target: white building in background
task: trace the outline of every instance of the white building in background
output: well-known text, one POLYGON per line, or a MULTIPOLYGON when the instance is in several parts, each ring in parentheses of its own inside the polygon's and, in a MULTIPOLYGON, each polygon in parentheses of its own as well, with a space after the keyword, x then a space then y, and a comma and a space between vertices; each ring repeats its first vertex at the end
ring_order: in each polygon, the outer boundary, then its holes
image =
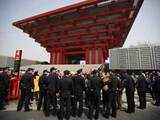
POLYGON ((139 45, 137 46, 136 46, 128 48, 119 48, 111 49, 109 50, 110 66, 109 64, 110 69, 127 69, 148 70, 152 69, 159 70, 160 70, 160 45, 139 45))

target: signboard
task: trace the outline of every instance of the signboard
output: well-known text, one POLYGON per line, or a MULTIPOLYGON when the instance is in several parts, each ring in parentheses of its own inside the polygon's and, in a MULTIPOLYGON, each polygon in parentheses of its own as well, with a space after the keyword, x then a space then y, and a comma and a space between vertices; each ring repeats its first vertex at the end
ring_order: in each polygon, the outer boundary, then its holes
POLYGON ((80 63, 80 65, 85 65, 86 63, 86 61, 85 60, 81 60, 80 63))
POLYGON ((16 50, 15 56, 14 67, 14 71, 19 73, 21 60, 22 54, 22 50, 16 50))
POLYGON ((15 56, 15 60, 21 60, 22 52, 22 50, 16 50, 15 56))

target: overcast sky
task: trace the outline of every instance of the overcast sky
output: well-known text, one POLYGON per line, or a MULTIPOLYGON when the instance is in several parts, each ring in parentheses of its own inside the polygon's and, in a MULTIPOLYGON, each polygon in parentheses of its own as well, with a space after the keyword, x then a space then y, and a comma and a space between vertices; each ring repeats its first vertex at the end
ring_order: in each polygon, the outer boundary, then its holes
MULTIPOLYGON (((24 50, 23 51, 23 58, 45 61, 49 61, 49 53, 37 43, 35 43, 33 39, 29 38, 29 36, 21 31, 21 30, 13 26, 12 25, 13 22, 35 15, 62 7, 68 5, 82 1, 84 0, 0 0, 0 55, 14 56, 15 50, 20 49, 24 50)), ((160 42, 160 0, 144 0, 143 6, 142 7, 135 21, 124 45, 126 47, 133 45, 135 45, 145 43, 159 44, 160 42)))

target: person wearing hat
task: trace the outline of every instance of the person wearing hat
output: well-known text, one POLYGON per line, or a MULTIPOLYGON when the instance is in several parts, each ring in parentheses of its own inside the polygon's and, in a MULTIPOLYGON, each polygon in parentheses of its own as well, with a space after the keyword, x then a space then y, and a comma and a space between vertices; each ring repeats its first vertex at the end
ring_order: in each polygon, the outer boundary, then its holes
POLYGON ((64 76, 62 78, 59 83, 59 87, 60 99, 60 113, 59 120, 63 120, 64 119, 69 120, 71 112, 71 97, 73 94, 73 82, 71 78, 70 77, 70 71, 66 70, 64 72, 64 76))
POLYGON ((85 90, 85 80, 83 76, 82 75, 82 69, 80 69, 77 71, 77 75, 76 75, 73 80, 74 90, 74 112, 76 113, 73 113, 79 117, 81 117, 83 112, 83 93, 85 90))
POLYGON ((21 111, 21 110, 24 104, 24 106, 25 111, 30 111, 29 104, 30 104, 30 100, 32 92, 32 91, 34 88, 33 75, 34 69, 32 68, 28 68, 24 75, 22 77, 20 81, 20 86, 21 94, 20 98, 18 102, 17 111, 21 111))

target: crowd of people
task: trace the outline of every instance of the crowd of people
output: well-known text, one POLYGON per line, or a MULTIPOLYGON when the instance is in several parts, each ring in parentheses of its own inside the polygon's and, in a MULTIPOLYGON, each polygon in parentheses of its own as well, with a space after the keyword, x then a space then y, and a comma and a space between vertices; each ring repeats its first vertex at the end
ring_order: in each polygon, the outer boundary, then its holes
MULTIPOLYGON (((160 71, 120 71, 105 69, 97 70, 93 70, 89 73, 84 73, 81 68, 78 72, 74 74, 67 70, 63 71, 63 74, 53 66, 50 71, 44 70, 42 75, 39 75, 37 70, 35 72, 33 68, 28 68, 21 78, 19 88, 21 92, 17 107, 17 111, 21 111, 24 106, 24 111, 31 111, 30 106, 32 106, 32 102, 35 98, 36 102, 38 111, 43 110, 45 116, 49 116, 50 114, 57 115, 58 119, 61 120, 65 119, 69 120, 70 116, 77 117, 81 118, 84 112, 89 120, 95 119, 99 119, 100 112, 107 120, 111 116, 116 117, 118 109, 122 110, 122 96, 125 90, 127 104, 126 113, 135 113, 135 105, 134 96, 136 89, 139 97, 139 109, 146 109, 146 94, 147 92, 151 93, 152 98, 156 106, 160 106, 160 71)), ((7 93, 9 77, 9 73, 6 68, 2 70, 4 71, 0 73, 0 107, 2 110, 5 105, 5 97, 7 93)))

